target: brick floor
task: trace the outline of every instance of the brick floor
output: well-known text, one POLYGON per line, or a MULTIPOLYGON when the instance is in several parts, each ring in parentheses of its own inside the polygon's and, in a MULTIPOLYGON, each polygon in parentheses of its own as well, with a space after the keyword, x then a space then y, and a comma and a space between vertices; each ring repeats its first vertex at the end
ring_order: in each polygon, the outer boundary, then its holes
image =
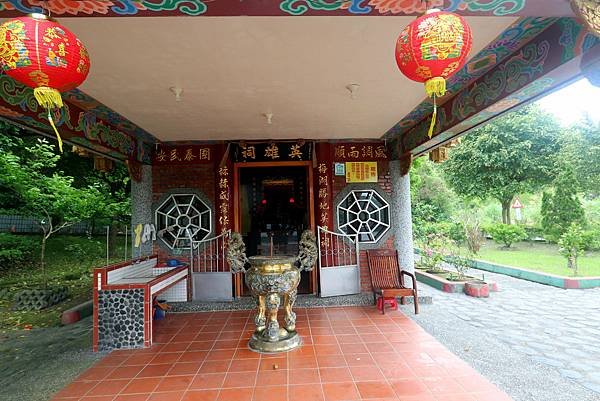
POLYGON ((55 396, 52 400, 111 401, 349 401, 353 400, 390 401, 482 401, 511 400, 508 396, 450 352, 400 311, 391 311, 382 316, 374 307, 297 309, 297 328, 304 341, 303 347, 288 353, 263 355, 247 350, 247 341, 253 330, 252 311, 169 314, 166 319, 155 323, 154 344, 151 349, 114 351, 84 373, 55 396))

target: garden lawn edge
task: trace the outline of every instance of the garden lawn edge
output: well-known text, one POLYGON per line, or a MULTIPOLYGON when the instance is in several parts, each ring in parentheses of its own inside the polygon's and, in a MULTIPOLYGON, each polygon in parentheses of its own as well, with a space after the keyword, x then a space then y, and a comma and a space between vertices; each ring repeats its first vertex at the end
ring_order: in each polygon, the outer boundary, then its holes
POLYGON ((477 260, 473 260, 474 264, 473 268, 490 272, 502 274, 521 279, 565 289, 586 289, 600 287, 600 277, 584 277, 580 278, 555 275, 522 268, 496 264, 485 261, 477 260))

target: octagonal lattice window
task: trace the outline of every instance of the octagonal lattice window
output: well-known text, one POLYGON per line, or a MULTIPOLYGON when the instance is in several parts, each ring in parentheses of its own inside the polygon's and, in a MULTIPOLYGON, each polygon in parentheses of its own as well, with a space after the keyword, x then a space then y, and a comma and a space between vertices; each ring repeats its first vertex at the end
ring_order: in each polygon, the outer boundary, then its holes
POLYGON ((207 237, 211 231, 211 210, 208 205, 197 196, 193 194, 172 194, 156 209, 156 214, 157 234, 164 242, 168 246, 172 249, 190 248, 190 241, 200 241, 207 237))
POLYGON ((353 190, 349 192, 337 206, 338 229, 343 232, 349 235, 357 235, 359 242, 366 243, 377 243, 390 228, 390 214, 389 205, 386 200, 382 197, 374 190, 353 190))

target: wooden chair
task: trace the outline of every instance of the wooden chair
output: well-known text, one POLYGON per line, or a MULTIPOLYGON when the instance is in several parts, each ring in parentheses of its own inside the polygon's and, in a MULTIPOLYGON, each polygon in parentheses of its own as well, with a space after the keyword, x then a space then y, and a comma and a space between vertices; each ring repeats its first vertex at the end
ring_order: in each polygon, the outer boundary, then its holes
POLYGON ((375 303, 377 304, 377 297, 383 298, 382 313, 385 314, 385 298, 401 296, 401 304, 405 305, 405 296, 414 296, 414 302, 415 314, 419 313, 418 297, 416 281, 414 274, 405 271, 400 268, 398 260, 398 254, 397 250, 380 249, 376 250, 368 250, 367 253, 368 264, 375 303), (406 287, 404 281, 404 276, 410 277, 412 281, 412 288, 406 287))

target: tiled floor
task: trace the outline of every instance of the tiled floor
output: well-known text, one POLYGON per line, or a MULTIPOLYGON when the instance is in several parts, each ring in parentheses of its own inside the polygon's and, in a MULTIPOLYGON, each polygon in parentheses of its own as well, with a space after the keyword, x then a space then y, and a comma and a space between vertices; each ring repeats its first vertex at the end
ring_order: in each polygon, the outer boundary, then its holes
POLYGON ((261 355, 247 349, 247 341, 253 330, 251 311, 174 314, 155 324, 154 346, 150 349, 114 351, 56 395, 54 400, 117 401, 339 401, 354 400, 451 401, 482 401, 511 400, 508 396, 478 374, 399 311, 392 311, 381 316, 374 307, 297 309, 297 328, 305 343, 301 348, 285 354, 261 355))

